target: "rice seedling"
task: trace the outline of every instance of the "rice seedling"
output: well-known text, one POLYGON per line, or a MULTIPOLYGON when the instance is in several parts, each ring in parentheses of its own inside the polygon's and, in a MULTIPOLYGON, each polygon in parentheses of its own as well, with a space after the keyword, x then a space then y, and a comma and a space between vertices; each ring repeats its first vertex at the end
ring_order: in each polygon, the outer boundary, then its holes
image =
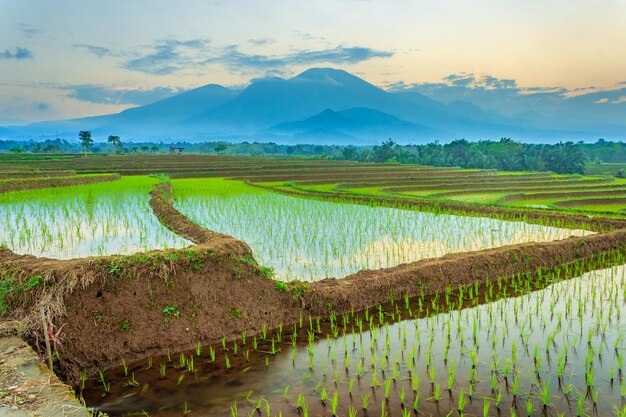
MULTIPOLYGON (((571 416, 587 413, 592 404, 598 415, 614 415, 626 391, 626 384, 622 377, 624 315, 620 314, 626 282, 626 269, 623 265, 585 274, 581 265, 573 264, 541 273, 540 277, 523 274, 486 280, 486 284, 465 286, 458 289, 445 289, 437 298, 424 294, 408 300, 390 296, 390 304, 358 313, 335 314, 327 321, 314 316, 303 316, 301 330, 296 322, 294 333, 279 340, 280 329, 267 330, 268 337, 251 337, 254 349, 242 350, 246 359, 228 360, 237 349, 229 343, 224 351, 226 367, 201 368, 212 377, 245 363, 241 376, 243 381, 254 381, 255 392, 272 404, 290 406, 287 397, 288 386, 299 387, 298 412, 321 415, 334 413, 352 415, 352 396, 360 398, 363 410, 370 414, 380 400, 382 415, 403 415, 409 410, 425 415, 509 413, 533 414, 544 413, 571 416), (280 390, 264 386, 265 377, 269 381, 280 381, 280 390), (441 388, 449 390, 450 400, 442 399, 441 388), (582 277, 563 281, 563 276, 580 275, 582 277), (611 383, 620 383, 620 389, 611 389, 611 383), (333 412, 335 394, 339 402, 333 412), (428 384, 419 384, 426 376, 428 384), (413 316, 403 321, 411 310, 413 316)), ((216 378, 216 386, 206 391, 236 397, 241 389, 225 383, 237 373, 229 372, 223 382, 216 378)), ((198 356, 192 351, 182 355, 187 376, 190 358, 198 356)), ((215 348, 206 346, 207 356, 214 361, 215 348)), ((198 378, 189 378, 180 384, 191 384, 198 378)), ((616 256, 615 263, 625 263, 624 257, 616 256)), ((159 398, 148 397, 159 405, 159 398)), ((166 377, 175 380, 177 374, 166 377)))
POLYGON ((362 269, 384 268, 424 258, 440 256, 444 253, 479 249, 529 241, 548 241, 583 232, 544 226, 482 218, 429 213, 383 207, 369 207, 295 198, 272 193, 239 182, 213 178, 172 180, 176 208, 204 227, 240 238, 250 244, 259 262, 274 269, 279 279, 289 281, 297 278, 312 281, 331 276, 344 276, 362 269), (358 231, 358 235, 334 233, 333 224, 342 224, 350 230, 358 231), (301 260, 297 263, 292 262, 293 258, 301 260))
MULTIPOLYGON (((125 177, 117 181, 75 186, 0 194, 0 203, 4 228, 0 228, 0 243, 16 252, 61 259, 118 254, 130 254, 156 249, 177 248, 191 244, 167 229, 152 215, 148 202, 148 193, 157 180, 147 177, 125 177)), ((113 266, 110 271, 112 276, 119 272, 119 266, 113 266)))
POLYGON ((362 409, 366 412, 367 412, 369 401, 371 394, 367 393, 369 394, 366 394, 362 395, 361 399, 362 401, 362 409))

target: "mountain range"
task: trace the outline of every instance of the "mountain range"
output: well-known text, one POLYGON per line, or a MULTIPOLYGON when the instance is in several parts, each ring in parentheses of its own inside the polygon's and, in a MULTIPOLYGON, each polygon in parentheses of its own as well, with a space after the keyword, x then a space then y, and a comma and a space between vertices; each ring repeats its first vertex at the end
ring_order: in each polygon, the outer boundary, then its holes
POLYGON ((76 119, 35 123, 24 126, 9 126, 0 129, 0 138, 64 137, 74 138, 80 130, 90 130, 96 140, 103 140, 109 135, 119 135, 124 140, 177 140, 200 141, 210 140, 275 142, 280 143, 305 143, 374 144, 391 137, 399 143, 422 143, 435 140, 448 141, 459 138, 474 140, 508 137, 529 142, 546 142, 571 139, 598 139, 602 132, 579 129, 559 129, 547 123, 538 115, 507 117, 460 100, 445 104, 416 92, 388 92, 346 71, 328 68, 312 68, 288 79, 275 77, 255 80, 243 90, 235 90, 214 84, 205 85, 150 104, 125 110, 120 113, 76 119))

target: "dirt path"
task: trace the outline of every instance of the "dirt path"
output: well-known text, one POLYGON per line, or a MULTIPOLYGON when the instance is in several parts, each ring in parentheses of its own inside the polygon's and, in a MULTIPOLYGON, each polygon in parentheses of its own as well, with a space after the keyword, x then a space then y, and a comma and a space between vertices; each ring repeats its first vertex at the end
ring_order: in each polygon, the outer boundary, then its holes
POLYGON ((56 375, 40 364, 39 357, 26 342, 16 337, 0 337, 0 417, 42 417, 61 416, 88 417, 92 415, 71 393, 68 387, 61 382, 56 375))

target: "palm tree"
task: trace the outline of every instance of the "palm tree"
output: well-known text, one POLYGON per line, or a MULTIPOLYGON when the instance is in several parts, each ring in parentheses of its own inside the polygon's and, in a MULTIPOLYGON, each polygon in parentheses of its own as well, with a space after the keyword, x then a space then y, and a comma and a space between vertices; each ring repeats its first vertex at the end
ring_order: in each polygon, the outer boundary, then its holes
POLYGON ((358 156, 358 151, 356 147, 352 145, 349 145, 342 149, 340 153, 340 157, 343 159, 348 160, 355 160, 358 156))
POLYGON ((113 146, 117 152, 118 151, 119 151, 122 146, 122 143, 120 137, 115 135, 110 135, 107 140, 109 144, 113 146))
POLYGON ((90 131, 80 131, 79 134, 79 139, 83 147, 85 156, 87 156, 87 152, 89 147, 90 147, 93 142, 90 131))

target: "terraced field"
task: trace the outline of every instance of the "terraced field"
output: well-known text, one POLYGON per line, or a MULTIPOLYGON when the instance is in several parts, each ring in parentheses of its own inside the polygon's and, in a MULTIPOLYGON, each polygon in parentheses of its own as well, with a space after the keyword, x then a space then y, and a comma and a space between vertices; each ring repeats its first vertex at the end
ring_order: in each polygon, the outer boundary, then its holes
MULTIPOLYGON (((293 189, 306 192, 316 192, 394 197, 423 200, 445 201, 528 208, 554 209, 570 211, 583 211, 625 213, 623 202, 626 195, 626 180, 612 177, 593 176, 555 175, 544 173, 527 173, 517 174, 488 171, 471 171, 458 169, 438 172, 426 171, 418 173, 408 172, 403 176, 390 176, 363 181, 359 178, 347 178, 341 175, 327 176, 323 179, 280 181, 271 180, 265 185, 285 189, 293 189)), ((261 178, 262 182, 268 178, 261 178)))
MULTIPOLYGON (((163 155, 111 156, 97 157, 70 157, 66 156, 29 159, 0 157, 0 171, 17 170, 36 172, 39 177, 43 171, 53 175, 70 170, 78 174, 103 174, 140 175, 164 173, 173 178, 198 177, 227 177, 283 189, 311 193, 327 193, 382 196, 403 199, 457 202, 535 209, 554 209, 562 211, 604 212, 624 214, 623 200, 626 196, 626 180, 610 175, 606 169, 599 171, 606 175, 558 175, 547 173, 507 173, 490 170, 470 170, 404 165, 374 164, 313 159, 283 159, 256 157, 235 157, 208 155, 163 155)), ((589 172, 597 172, 596 167, 589 172)))

